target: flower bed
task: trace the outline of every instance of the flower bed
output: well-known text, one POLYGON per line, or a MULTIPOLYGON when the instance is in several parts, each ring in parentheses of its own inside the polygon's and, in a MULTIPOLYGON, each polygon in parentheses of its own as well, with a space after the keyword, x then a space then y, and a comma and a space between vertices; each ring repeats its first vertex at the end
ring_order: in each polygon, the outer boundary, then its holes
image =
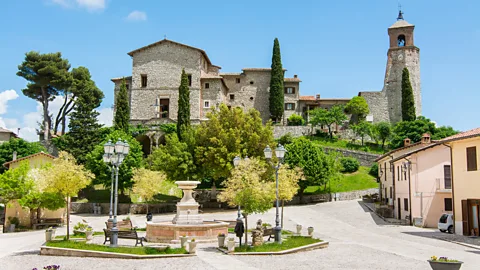
POLYGON ((150 255, 173 254, 189 254, 184 248, 172 248, 168 247, 164 250, 161 250, 150 247, 117 247, 113 248, 108 246, 93 244, 88 244, 84 242, 66 241, 54 241, 48 242, 46 244, 47 247, 53 247, 74 249, 94 251, 108 252, 117 253, 131 254, 140 255, 150 255))

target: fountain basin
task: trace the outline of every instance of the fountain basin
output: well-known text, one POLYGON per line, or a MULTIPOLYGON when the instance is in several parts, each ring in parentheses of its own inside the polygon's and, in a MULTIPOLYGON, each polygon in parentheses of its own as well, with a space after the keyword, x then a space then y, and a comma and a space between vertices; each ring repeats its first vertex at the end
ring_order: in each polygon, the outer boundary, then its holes
POLYGON ((228 236, 228 228, 229 224, 224 222, 210 221, 205 221, 201 224, 173 224, 170 222, 161 222, 159 223, 147 222, 146 229, 146 238, 148 242, 161 243, 170 243, 179 241, 181 236, 185 235, 195 239, 195 240, 200 242, 205 241, 216 241, 218 234, 222 233, 228 236))

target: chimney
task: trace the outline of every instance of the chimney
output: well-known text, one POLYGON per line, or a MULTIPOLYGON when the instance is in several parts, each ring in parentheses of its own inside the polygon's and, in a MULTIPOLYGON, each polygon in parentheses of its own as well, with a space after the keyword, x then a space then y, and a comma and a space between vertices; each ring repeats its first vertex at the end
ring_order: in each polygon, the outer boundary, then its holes
POLYGON ((296 75, 295 73, 294 78, 298 78, 297 73, 296 75))
POLYGON ((320 94, 317 94, 316 96, 316 100, 319 100, 320 98, 320 94))
POLYGON ((14 150, 13 155, 12 161, 15 161, 17 158, 17 152, 15 151, 14 150))
POLYGON ((411 140, 409 138, 405 138, 404 141, 404 147, 409 146, 411 144, 411 140))
POLYGON ((429 144, 431 142, 430 138, 430 134, 426 133, 425 132, 422 136, 422 144, 429 144))

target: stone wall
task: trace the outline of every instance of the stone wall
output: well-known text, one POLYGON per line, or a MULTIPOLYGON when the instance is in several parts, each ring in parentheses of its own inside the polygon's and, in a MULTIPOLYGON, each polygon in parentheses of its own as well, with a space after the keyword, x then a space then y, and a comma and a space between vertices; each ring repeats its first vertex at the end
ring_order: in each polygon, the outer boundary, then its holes
POLYGON ((346 149, 335 148, 327 147, 323 147, 326 152, 334 151, 339 153, 346 157, 351 157, 355 158, 359 161, 361 166, 367 166, 367 167, 371 166, 380 155, 365 152, 346 149))
POLYGON ((311 126, 274 126, 273 129, 273 134, 275 139, 277 139, 289 133, 294 137, 299 137, 303 136, 310 135, 311 130, 311 126))
MULTIPOLYGON (((94 213, 93 208, 94 205, 101 206, 101 214, 105 215, 109 215, 109 203, 81 203, 71 202, 71 212, 79 214, 80 213, 94 213)), ((119 203, 117 208, 117 212, 119 215, 132 214, 139 214, 146 213, 147 208, 147 204, 137 204, 119 203)), ((176 211, 176 203, 161 203, 159 204, 149 204, 148 207, 149 211, 153 213, 168 213, 176 211)))

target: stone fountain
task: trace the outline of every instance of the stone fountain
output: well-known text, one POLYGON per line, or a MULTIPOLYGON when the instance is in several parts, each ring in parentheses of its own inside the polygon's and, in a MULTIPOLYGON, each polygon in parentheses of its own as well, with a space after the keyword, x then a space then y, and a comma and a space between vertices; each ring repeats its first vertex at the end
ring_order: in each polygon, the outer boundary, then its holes
POLYGON ((193 191, 200 182, 196 181, 177 181, 175 182, 183 192, 183 197, 180 202, 177 203, 177 211, 175 216, 171 222, 147 222, 146 231, 146 238, 148 242, 178 242, 181 236, 185 235, 196 239, 196 241, 203 241, 216 240, 219 233, 222 233, 228 236, 228 223, 212 221, 203 221, 203 220, 199 211, 199 205, 192 196, 193 191))

